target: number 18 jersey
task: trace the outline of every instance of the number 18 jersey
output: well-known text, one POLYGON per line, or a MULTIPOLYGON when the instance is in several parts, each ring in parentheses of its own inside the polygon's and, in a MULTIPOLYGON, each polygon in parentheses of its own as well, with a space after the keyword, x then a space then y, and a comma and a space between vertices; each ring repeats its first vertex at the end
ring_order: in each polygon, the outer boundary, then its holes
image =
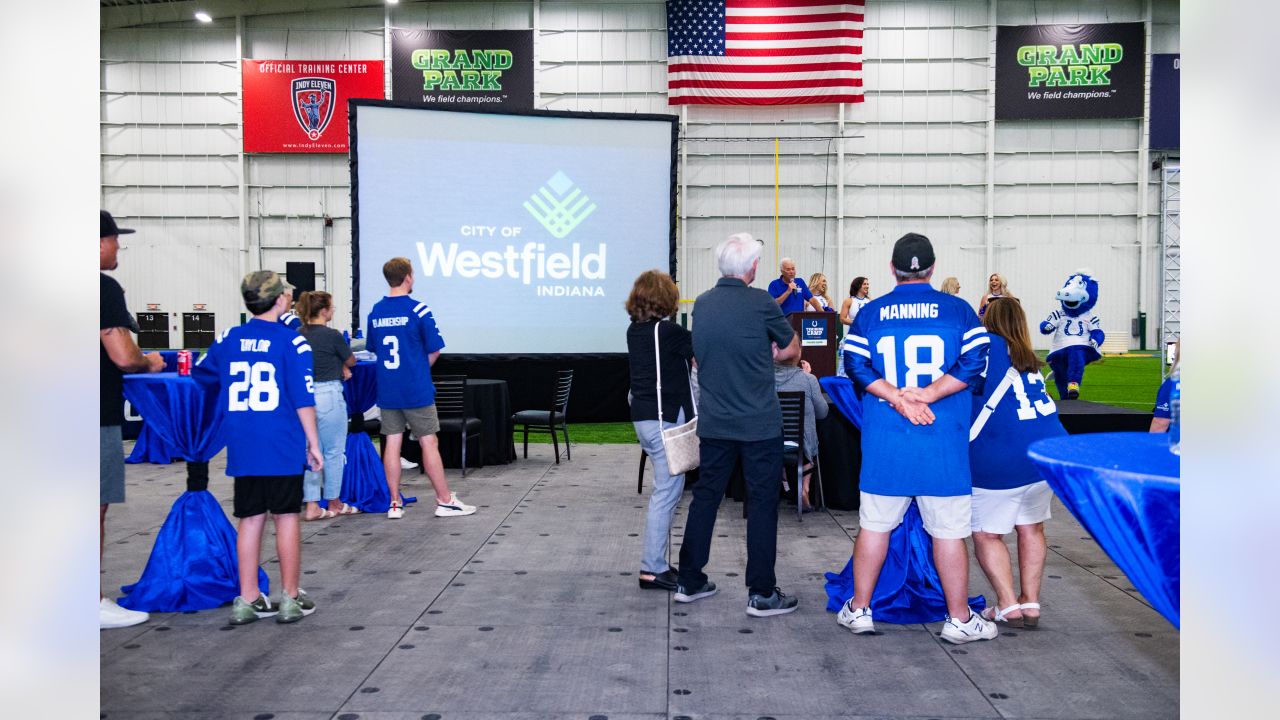
POLYGON ((842 348, 846 371, 860 392, 879 379, 895 387, 925 387, 946 374, 970 385, 970 389, 942 398, 930 406, 936 420, 930 425, 914 426, 887 403, 866 392, 863 396, 862 461, 859 489, 873 494, 893 496, 957 496, 971 493, 968 435, 972 391, 980 388, 989 338, 973 310, 963 299, 936 291, 926 283, 898 284, 893 291, 866 304, 856 315, 842 348))
POLYGON ((224 423, 228 449, 227 474, 231 477, 297 475, 304 473, 306 462, 306 439, 297 412, 297 408, 314 406, 311 348, 303 336, 283 324, 253 318, 243 325, 224 330, 193 368, 193 378, 203 385, 219 386, 218 402, 225 413, 224 423))

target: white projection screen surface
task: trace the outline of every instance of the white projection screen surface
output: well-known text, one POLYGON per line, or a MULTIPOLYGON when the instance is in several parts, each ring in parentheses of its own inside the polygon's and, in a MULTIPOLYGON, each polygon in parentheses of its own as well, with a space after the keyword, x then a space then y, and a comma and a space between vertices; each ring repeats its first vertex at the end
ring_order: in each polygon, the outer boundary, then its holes
POLYGON ((450 354, 569 354, 626 352, 624 304, 636 276, 648 269, 672 270, 674 178, 673 168, 674 116, 592 117, 568 113, 517 115, 446 111, 394 106, 376 101, 352 103, 353 235, 358 299, 353 305, 361 327, 367 331, 368 312, 389 290, 380 269, 390 257, 408 257, 414 266, 414 297, 429 304, 450 354))

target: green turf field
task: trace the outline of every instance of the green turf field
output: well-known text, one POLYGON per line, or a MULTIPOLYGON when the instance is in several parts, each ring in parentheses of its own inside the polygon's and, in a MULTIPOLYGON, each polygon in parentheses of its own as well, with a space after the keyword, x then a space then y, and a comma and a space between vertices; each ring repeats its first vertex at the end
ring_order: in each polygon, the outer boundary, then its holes
MULTIPOLYGON (((1127 408, 1149 411, 1154 404, 1156 393, 1162 380, 1159 352, 1132 352, 1124 355, 1104 357, 1101 361, 1090 364, 1086 369, 1080 399, 1127 408)), ((637 442, 632 424, 628 422, 613 423, 575 423, 570 426, 570 439, 575 444, 633 444, 637 442)), ((530 442, 550 443, 550 436, 544 434, 530 437, 530 442)), ((1053 382, 1048 380, 1051 397, 1058 398, 1053 382)), ((521 434, 516 433, 516 443, 522 443, 521 434)), ((1047 365, 1042 372, 1048 375, 1047 365)), ((1040 352, 1041 359, 1048 353, 1040 352)))

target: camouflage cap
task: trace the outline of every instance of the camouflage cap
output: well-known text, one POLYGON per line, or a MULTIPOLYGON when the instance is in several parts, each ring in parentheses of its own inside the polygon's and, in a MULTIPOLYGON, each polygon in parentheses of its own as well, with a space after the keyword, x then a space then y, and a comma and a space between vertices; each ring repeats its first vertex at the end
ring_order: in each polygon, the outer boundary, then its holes
POLYGON ((246 303, 254 303, 274 300, 285 292, 286 284, 277 272, 266 270, 259 270, 247 274, 240 285, 243 298, 246 303))

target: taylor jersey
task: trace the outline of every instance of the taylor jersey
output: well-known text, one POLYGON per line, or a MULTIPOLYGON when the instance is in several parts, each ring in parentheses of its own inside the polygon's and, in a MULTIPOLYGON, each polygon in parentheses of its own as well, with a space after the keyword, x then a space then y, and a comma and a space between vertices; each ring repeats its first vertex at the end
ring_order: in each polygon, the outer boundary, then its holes
POLYGON ((432 382, 429 355, 442 349, 446 346, 429 307, 424 303, 409 296, 388 296, 377 302, 371 310, 368 321, 367 349, 376 354, 377 404, 383 408, 399 409, 425 407, 434 404, 435 390, 432 382))
POLYGON ((970 434, 970 459, 973 487, 988 489, 1010 489, 1035 483, 1042 479, 1027 455, 1029 445, 1038 440, 1067 434, 1058 417, 1055 403, 1047 393, 1044 379, 1039 371, 1022 373, 1011 366, 1007 344, 1003 337, 991 334, 983 394, 973 398, 970 434))
POLYGON ((219 399, 224 411, 228 453, 226 473, 230 476, 301 475, 306 467, 306 438, 297 412, 298 408, 314 406, 311 348, 304 337, 282 324, 254 318, 243 325, 224 330, 193 368, 193 377, 202 384, 220 386, 219 399))
POLYGON ((953 496, 971 493, 968 438, 971 394, 963 391, 941 399, 930 406, 936 420, 930 425, 914 426, 887 403, 864 390, 880 378, 895 387, 925 387, 947 374, 979 390, 989 338, 972 308, 962 299, 936 291, 926 283, 898 284, 893 291, 867 303, 855 316, 842 347, 846 372, 861 395, 863 411, 861 489, 869 493, 894 496, 953 496))

